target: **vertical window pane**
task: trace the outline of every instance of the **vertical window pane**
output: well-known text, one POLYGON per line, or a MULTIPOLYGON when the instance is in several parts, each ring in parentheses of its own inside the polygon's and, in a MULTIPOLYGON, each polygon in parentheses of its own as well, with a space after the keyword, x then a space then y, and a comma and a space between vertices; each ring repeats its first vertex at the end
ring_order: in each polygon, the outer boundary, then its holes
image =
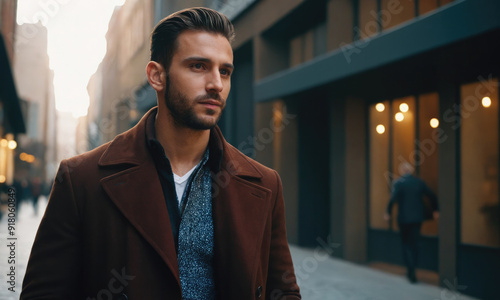
POLYGON ((290 67, 292 67, 301 64, 303 61, 303 55, 302 40, 302 36, 298 36, 290 40, 290 54, 289 63, 290 67))
MULTIPOLYGON (((405 98, 395 99, 392 103, 392 117, 391 115, 393 125, 392 148, 392 168, 391 172, 394 180, 398 178, 403 174, 400 171, 400 165, 404 162, 409 162, 412 166, 416 165, 416 158, 414 149, 415 141, 415 96, 410 96, 405 98)), ((393 228, 397 228, 397 211, 394 207, 393 216, 393 228)))
POLYGON ((498 79, 494 80, 463 85, 461 89, 462 123, 460 128, 461 132, 461 239, 463 243, 496 247, 500 247, 499 216, 499 191, 498 186, 499 144, 498 79))
POLYGON ((455 0, 440 0, 440 6, 442 6, 450 3, 454 1, 455 0))
POLYGON ((370 118, 369 128, 370 146, 370 224, 371 228, 387 228, 387 222, 383 220, 383 215, 390 197, 390 186, 387 177, 389 162, 389 104, 389 100, 370 106, 369 110, 370 118))
POLYGON ((415 4, 414 0, 407 0, 403 1, 393 0, 381 0, 381 22, 383 30, 390 28, 403 23, 412 19, 415 17, 415 4))
POLYGON ((377 6, 377 0, 359 0, 359 27, 356 33, 359 37, 359 39, 363 39, 370 36, 375 35, 379 31, 378 27, 377 6))
POLYGON ((438 0, 426 0, 422 1, 419 1, 419 15, 421 15, 429 12, 437 8, 438 6, 438 0))
POLYGON ((392 115, 394 127, 393 138, 393 154, 392 158, 393 174, 399 175, 399 165, 403 162, 408 162, 414 166, 416 165, 414 148, 415 136, 415 97, 413 96, 396 99, 392 102, 392 115))
MULTIPOLYGON (((416 150, 418 154, 419 177, 423 180, 435 194, 437 194, 438 188, 438 163, 439 137, 438 131, 439 121, 439 97, 437 93, 421 94, 418 100, 419 110, 418 131, 419 135, 417 144, 416 145, 416 150)), ((425 235, 438 235, 438 224, 436 220, 428 220, 422 224, 421 233, 425 235)), ((428 198, 426 201, 430 201, 428 198)))

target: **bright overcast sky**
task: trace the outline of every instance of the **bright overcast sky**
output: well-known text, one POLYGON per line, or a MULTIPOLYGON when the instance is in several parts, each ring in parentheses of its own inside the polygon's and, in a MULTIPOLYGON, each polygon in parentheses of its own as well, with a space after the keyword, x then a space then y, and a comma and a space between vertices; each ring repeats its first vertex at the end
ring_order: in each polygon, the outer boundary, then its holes
POLYGON ((124 4, 125 0, 18 0, 18 24, 27 23, 36 23, 39 19, 48 29, 48 53, 50 61, 50 67, 54 72, 54 82, 56 106, 57 110, 72 112, 75 117, 85 115, 88 107, 88 94, 86 88, 90 77, 96 70, 106 51, 106 45, 105 36, 110 18, 115 6, 124 4))

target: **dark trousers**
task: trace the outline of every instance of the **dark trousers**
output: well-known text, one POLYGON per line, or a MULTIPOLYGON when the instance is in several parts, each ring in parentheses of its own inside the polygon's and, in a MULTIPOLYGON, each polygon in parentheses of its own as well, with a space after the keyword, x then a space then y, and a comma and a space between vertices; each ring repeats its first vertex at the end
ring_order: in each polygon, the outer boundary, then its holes
POLYGON ((401 236, 403 256, 405 263, 407 267, 408 275, 411 279, 415 277, 415 270, 417 265, 418 259, 418 240, 420 235, 420 231, 422 223, 413 223, 401 224, 400 222, 399 227, 401 236))

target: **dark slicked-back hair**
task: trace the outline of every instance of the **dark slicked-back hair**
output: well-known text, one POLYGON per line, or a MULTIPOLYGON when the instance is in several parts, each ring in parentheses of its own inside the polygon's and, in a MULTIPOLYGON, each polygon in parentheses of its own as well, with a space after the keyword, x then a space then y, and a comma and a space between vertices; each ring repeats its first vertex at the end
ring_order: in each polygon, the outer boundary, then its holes
POLYGON ((195 7, 182 10, 174 13, 161 20, 154 29, 151 36, 151 61, 155 61, 162 64, 168 70, 170 66, 173 55, 178 46, 178 37, 184 30, 197 30, 220 34, 226 38, 231 44, 234 39, 235 34, 233 25, 226 16, 212 9, 200 7, 195 7))

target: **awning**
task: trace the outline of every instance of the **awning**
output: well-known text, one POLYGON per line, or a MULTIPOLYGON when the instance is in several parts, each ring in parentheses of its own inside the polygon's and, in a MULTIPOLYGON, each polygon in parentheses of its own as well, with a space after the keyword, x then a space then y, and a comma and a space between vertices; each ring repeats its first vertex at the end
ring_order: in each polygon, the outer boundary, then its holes
POLYGON ((4 39, 2 34, 0 32, 0 100, 3 104, 4 111, 3 115, 5 119, 2 125, 5 126, 4 133, 25 133, 26 129, 24 119, 22 113, 19 96, 18 97, 14 81, 12 70, 8 56, 4 39))

